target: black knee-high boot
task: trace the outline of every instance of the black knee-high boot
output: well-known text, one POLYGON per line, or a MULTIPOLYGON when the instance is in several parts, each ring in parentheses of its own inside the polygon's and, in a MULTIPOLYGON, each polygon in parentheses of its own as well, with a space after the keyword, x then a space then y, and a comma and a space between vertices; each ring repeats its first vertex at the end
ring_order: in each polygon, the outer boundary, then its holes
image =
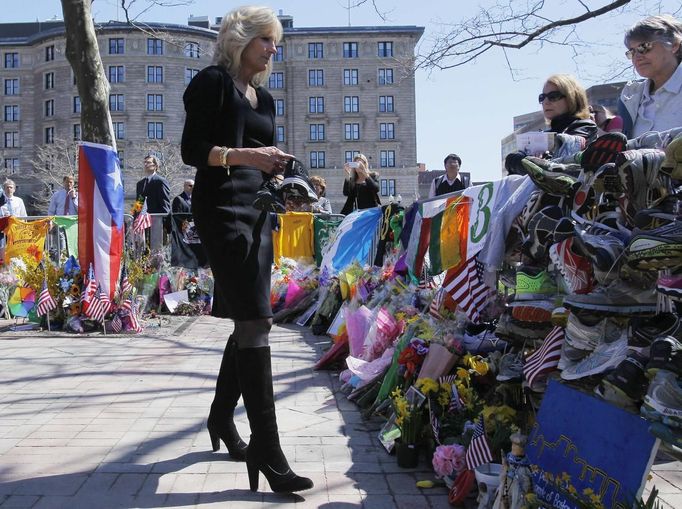
POLYGON ((231 336, 228 340, 223 356, 216 384, 215 396, 210 409, 207 425, 212 445, 213 451, 218 451, 220 447, 220 439, 224 442, 229 454, 233 459, 242 461, 246 459, 246 453, 247 445, 240 437, 233 420, 234 411, 241 394, 236 367, 236 343, 231 336))
POLYGON ((251 491, 257 491, 259 471, 264 474, 273 492, 294 492, 312 488, 314 483, 308 478, 297 476, 290 468, 280 446, 275 410, 273 388, 270 351, 270 347, 237 349, 238 375, 252 434, 247 451, 246 459, 251 491))

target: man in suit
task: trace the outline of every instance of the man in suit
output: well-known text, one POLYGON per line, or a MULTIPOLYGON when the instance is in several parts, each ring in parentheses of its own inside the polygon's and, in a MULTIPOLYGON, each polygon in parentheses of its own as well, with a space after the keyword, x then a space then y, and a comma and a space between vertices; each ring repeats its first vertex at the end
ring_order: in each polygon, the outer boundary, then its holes
POLYGON ((194 180, 188 179, 183 182, 183 192, 178 195, 174 199, 172 203, 172 213, 191 213, 191 197, 194 184, 194 180))
POLYGON ((168 181, 163 177, 157 174, 159 167, 159 161, 157 157, 152 155, 147 155, 144 160, 144 170, 146 177, 137 182, 136 188, 137 194, 137 198, 145 201, 146 205, 146 211, 149 213, 163 213, 167 214, 171 211, 170 188, 168 181))
POLYGON ((149 155, 144 158, 144 170, 146 177, 137 182, 136 189, 138 199, 144 202, 143 210, 145 210, 152 215, 152 222, 148 237, 149 247, 151 251, 156 251, 162 247, 164 240, 164 228, 168 215, 171 211, 170 188, 168 181, 163 177, 157 174, 159 167, 159 159, 155 156, 149 155), (161 214, 167 214, 163 217, 161 214))

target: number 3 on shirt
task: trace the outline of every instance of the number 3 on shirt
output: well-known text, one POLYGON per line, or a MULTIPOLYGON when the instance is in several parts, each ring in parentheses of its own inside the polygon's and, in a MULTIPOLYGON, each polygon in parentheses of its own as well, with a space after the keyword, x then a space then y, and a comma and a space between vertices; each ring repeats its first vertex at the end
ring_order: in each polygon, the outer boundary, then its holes
POLYGON ((472 242, 477 243, 484 237, 488 230, 491 216, 491 211, 488 205, 489 205, 494 193, 492 183, 488 183, 483 185, 477 197, 478 207, 476 214, 476 219, 474 223, 471 227, 469 233, 472 242))

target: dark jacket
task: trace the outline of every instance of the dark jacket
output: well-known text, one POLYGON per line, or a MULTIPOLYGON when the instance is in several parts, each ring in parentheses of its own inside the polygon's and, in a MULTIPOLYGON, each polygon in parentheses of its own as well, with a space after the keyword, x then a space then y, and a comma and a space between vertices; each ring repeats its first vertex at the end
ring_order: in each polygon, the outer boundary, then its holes
POLYGON ((169 213, 171 209, 170 192, 170 187, 168 181, 159 175, 155 173, 138 181, 136 188, 137 198, 141 197, 146 200, 147 212, 152 213, 169 213))
POLYGON ((596 137, 598 129, 597 125, 590 119, 581 119, 570 114, 563 114, 552 119, 549 131, 552 132, 584 137, 589 142, 596 137))
POLYGON ((191 198, 183 191, 182 193, 175 197, 172 203, 172 213, 191 213, 191 198))
POLYGON ((359 184, 351 185, 348 179, 344 179, 343 192, 344 196, 348 197, 340 213, 348 216, 352 211, 375 207, 381 204, 378 194, 379 188, 378 182, 369 175, 363 184, 359 184))

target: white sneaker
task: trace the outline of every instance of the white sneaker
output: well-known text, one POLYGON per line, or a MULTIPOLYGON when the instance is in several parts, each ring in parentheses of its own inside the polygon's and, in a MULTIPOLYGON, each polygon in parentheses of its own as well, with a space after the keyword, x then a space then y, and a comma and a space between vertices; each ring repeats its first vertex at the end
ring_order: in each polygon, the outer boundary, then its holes
POLYGON ((573 380, 601 373, 605 371, 616 367, 622 361, 626 358, 628 349, 627 334, 623 333, 619 339, 610 343, 601 343, 588 357, 576 364, 568 367, 561 373, 561 378, 568 380, 573 380))

